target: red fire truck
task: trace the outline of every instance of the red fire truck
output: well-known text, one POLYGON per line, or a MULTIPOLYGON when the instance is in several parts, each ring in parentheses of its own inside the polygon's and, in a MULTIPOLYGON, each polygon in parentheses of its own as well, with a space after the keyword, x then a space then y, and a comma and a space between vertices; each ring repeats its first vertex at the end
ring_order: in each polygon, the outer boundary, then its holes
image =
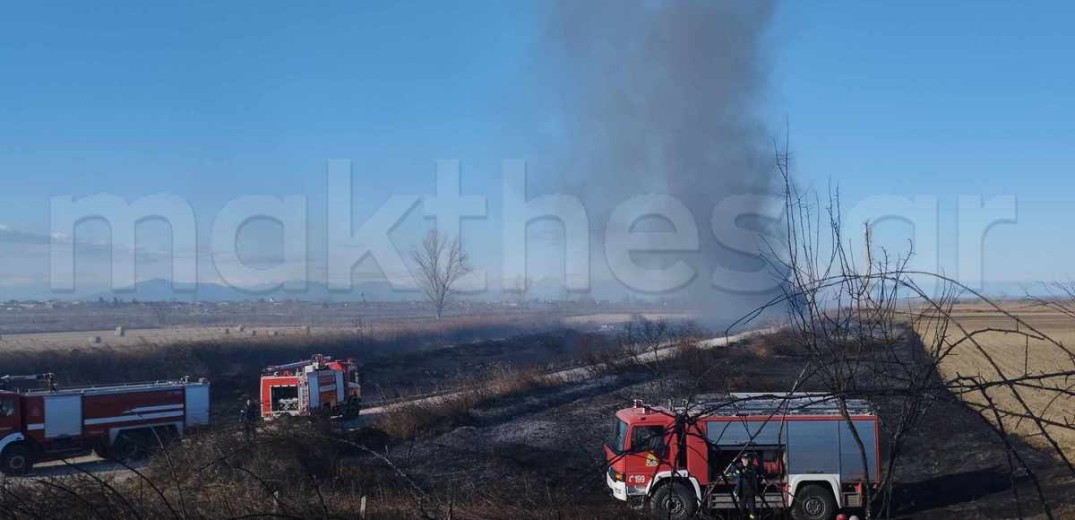
POLYGON ((92 450, 101 456, 121 460, 134 460, 200 426, 209 424, 209 384, 206 380, 193 381, 183 380, 58 389, 51 373, 28 376, 0 376, 0 471, 9 475, 25 474, 37 462, 87 455, 92 450), (20 390, 10 388, 20 381, 40 384, 41 388, 20 390))
POLYGON ((318 354, 307 360, 267 368, 263 370, 260 385, 261 417, 267 419, 282 416, 307 416, 321 414, 349 419, 358 416, 361 406, 361 388, 357 363, 352 359, 337 361, 328 356, 318 354))
POLYGON ((866 401, 849 400, 846 404, 854 429, 850 427, 831 398, 808 394, 777 396, 757 394, 733 394, 728 398, 687 410, 648 406, 637 400, 635 406, 617 411, 610 438, 604 447, 608 463, 606 482, 614 497, 637 506, 649 506, 661 518, 678 520, 693 517, 700 507, 719 511, 744 510, 748 507, 735 493, 734 465, 749 453, 757 478, 754 508, 790 510, 795 520, 832 520, 840 509, 862 508, 864 487, 880 481, 881 453, 878 418, 866 401), (855 433, 865 448, 865 468, 855 433))

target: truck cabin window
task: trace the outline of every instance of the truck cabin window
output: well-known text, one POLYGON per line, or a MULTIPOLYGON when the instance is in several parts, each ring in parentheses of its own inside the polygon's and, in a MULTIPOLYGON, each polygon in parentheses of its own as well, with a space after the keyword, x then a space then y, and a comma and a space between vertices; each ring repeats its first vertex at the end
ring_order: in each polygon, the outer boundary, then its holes
POLYGON ((631 437, 631 451, 636 452, 652 452, 656 454, 663 453, 666 447, 665 438, 666 428, 662 426, 638 426, 633 429, 631 437))
POLYGON ((9 417, 14 415, 15 409, 15 399, 11 397, 0 397, 0 418, 5 417, 9 417))

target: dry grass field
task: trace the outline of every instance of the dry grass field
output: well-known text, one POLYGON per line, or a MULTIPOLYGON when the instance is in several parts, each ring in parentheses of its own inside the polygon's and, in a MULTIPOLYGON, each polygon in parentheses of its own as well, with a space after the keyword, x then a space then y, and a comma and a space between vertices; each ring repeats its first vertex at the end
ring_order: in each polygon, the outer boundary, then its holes
MULTIPOLYGON (((948 326, 945 341, 951 350, 941 364, 942 373, 947 379, 963 376, 979 377, 986 381, 999 381, 1008 378, 1075 370, 1075 319, 1062 313, 1028 301, 1007 301, 1000 304, 1004 311, 1018 316, 1023 324, 1002 312, 981 303, 958 303, 953 309, 954 322, 948 326)), ((980 392, 969 392, 962 397, 972 409, 990 399, 1004 411, 1000 420, 1007 431, 1022 437, 1033 445, 1051 449, 1042 429, 1050 434, 1068 457, 1075 457, 1075 431, 1063 425, 1075 425, 1075 398, 1061 392, 1075 389, 1075 377, 1048 377, 1014 389, 1006 386, 993 387, 984 397, 980 392), (1029 414, 1043 418, 1042 424, 1030 419, 1029 414)), ((922 324, 916 332, 928 339, 936 332, 934 324, 922 324)))
MULTIPOLYGON (((290 325, 273 326, 260 324, 246 325, 208 326, 185 325, 166 327, 126 329, 120 334, 116 329, 61 332, 37 332, 0 335, 0 349, 11 351, 42 349, 102 347, 162 346, 175 344, 212 341, 249 342, 295 339, 302 336, 335 337, 354 335, 382 336, 394 332, 434 331, 446 325, 456 325, 460 323, 501 323, 507 321, 530 321, 536 324, 543 322, 555 326, 590 328, 618 326, 631 320, 634 314, 622 312, 618 313, 600 313, 563 316, 519 313, 510 315, 454 316, 439 322, 426 317, 368 320, 358 325, 330 324, 312 326, 290 325)), ((641 313, 651 320, 683 321, 689 319, 689 315, 682 313, 641 313)))
POLYGON ((4 335, 0 340, 0 347, 10 350, 52 348, 104 346, 117 347, 144 345, 163 345, 179 343, 228 339, 232 340, 248 338, 254 340, 269 337, 335 334, 348 333, 349 329, 342 327, 241 327, 209 327, 182 326, 178 327, 153 328, 124 330, 121 336, 115 329, 94 331, 29 333, 4 335))

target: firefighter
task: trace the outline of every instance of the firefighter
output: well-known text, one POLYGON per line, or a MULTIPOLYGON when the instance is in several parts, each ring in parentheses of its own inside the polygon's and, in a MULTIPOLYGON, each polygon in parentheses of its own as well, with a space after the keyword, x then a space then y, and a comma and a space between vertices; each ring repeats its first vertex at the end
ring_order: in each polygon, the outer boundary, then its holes
POLYGON ((756 518, 756 500, 760 478, 754 454, 750 452, 744 452, 738 462, 732 464, 728 471, 735 479, 735 496, 741 510, 748 514, 747 518, 752 520, 756 518))
POLYGON ((259 414, 254 402, 248 398, 245 402, 240 412, 240 421, 244 435, 249 438, 253 436, 256 431, 256 428, 259 414))

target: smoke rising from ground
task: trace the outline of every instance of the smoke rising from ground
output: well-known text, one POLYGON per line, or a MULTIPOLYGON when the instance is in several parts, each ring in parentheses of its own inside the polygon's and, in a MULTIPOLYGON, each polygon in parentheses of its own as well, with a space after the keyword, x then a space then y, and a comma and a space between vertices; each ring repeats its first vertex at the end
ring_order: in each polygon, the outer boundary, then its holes
MULTIPOLYGON (((771 193, 774 178, 772 135, 762 122, 759 108, 767 89, 767 61, 764 42, 773 9, 768 2, 639 1, 593 0, 563 1, 555 5, 549 38, 554 62, 563 81, 561 92, 564 105, 563 140, 568 150, 560 188, 582 197, 594 225, 594 237, 600 237, 612 207, 636 195, 662 192, 676 197, 689 208, 700 231, 698 252, 637 254, 639 265, 664 266, 682 258, 698 273, 688 285, 666 296, 690 298, 704 314, 723 320, 747 309, 746 303, 763 301, 766 297, 741 288, 736 272, 766 271, 756 254, 762 250, 760 239, 716 239, 710 219, 730 218, 736 222, 716 223, 718 227, 758 230, 780 213, 762 199, 738 198, 736 216, 713 216, 714 206, 730 197, 771 193), (717 289, 713 284, 740 289, 732 291, 717 289)), ((659 231, 669 229, 668 222, 642 221, 638 227, 659 231)), ((601 275, 597 265, 604 254, 594 250, 595 275, 601 275)))

